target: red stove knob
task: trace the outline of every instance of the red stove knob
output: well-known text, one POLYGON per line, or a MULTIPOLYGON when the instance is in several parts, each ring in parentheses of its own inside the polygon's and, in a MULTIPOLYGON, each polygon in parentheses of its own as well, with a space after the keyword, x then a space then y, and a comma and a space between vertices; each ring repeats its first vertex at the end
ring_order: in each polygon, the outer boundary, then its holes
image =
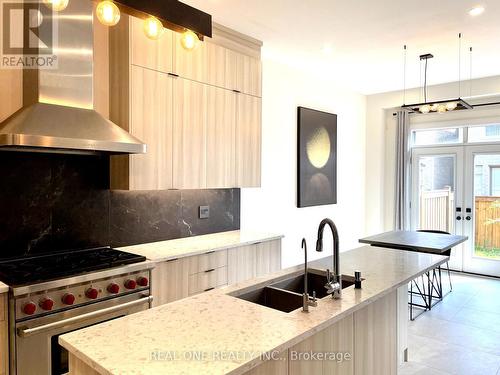
POLYGON ((36 311, 37 307, 35 303, 31 302, 27 302, 23 307, 23 312, 28 315, 33 315, 36 311))
POLYGON ((86 297, 90 299, 96 299, 98 296, 98 290, 94 288, 88 288, 85 293, 86 297))
POLYGON ((135 289, 137 284, 136 285, 136 281, 131 279, 130 279, 126 280, 126 281, 124 285, 126 289, 135 289))
POLYGON ((48 311, 52 310, 52 309, 54 305, 54 301, 51 299, 47 297, 40 300, 39 305, 43 310, 48 311))
POLYGON ((74 295, 70 293, 67 293, 63 295, 62 299, 62 303, 66 305, 73 305, 75 301, 75 297, 74 295))
POLYGON ((116 294, 119 293, 120 288, 118 284, 114 283, 110 283, 107 288, 108 292, 112 294, 116 294))
POLYGON ((148 278, 144 277, 139 277, 137 280, 137 284, 142 287, 143 287, 147 286, 149 282, 148 278))

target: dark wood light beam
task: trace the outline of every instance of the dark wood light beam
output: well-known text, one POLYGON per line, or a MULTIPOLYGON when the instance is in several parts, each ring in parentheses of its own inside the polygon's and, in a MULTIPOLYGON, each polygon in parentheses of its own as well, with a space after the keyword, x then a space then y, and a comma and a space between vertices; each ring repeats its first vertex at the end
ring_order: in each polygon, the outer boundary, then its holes
POLYGON ((203 36, 212 37, 212 19, 211 15, 192 7, 177 0, 117 0, 115 2, 120 9, 126 13, 140 18, 144 18, 150 15, 157 17, 162 22, 164 26, 175 31, 182 32, 188 29, 198 34, 202 40, 203 36))

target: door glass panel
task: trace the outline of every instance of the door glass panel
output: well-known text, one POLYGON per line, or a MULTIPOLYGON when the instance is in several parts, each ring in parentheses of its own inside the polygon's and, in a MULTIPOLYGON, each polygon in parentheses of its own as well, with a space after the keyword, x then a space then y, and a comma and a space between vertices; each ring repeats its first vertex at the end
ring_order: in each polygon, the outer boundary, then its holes
POLYGON ((424 156, 419 158, 418 165, 419 170, 418 201, 418 208, 419 218, 417 224, 417 229, 426 230, 437 230, 454 233, 455 229, 455 221, 454 217, 455 207, 455 166, 456 160, 454 155, 436 155, 434 156, 424 156))
POLYGON ((500 260, 500 154, 483 154, 474 156, 474 199, 475 209, 474 232, 474 256, 483 258, 500 260))

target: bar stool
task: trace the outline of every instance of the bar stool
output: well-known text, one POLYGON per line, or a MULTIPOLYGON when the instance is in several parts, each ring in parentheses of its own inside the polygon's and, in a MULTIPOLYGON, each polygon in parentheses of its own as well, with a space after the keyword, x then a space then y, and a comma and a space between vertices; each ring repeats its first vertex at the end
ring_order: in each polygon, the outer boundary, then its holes
MULTIPOLYGON (((410 282, 410 291, 409 289, 410 299, 409 303, 410 309, 410 319, 412 321, 422 313, 428 310, 431 310, 433 306, 433 299, 440 301, 443 299, 442 276, 442 270, 440 265, 437 268, 427 272, 425 274, 427 278, 427 284, 425 281, 423 275, 416 279, 410 282), (413 307, 417 307, 425 310, 416 316, 413 315, 413 307), (414 296, 418 296, 422 299, 423 304, 416 303, 412 300, 414 296)), ((452 286, 451 277, 448 260, 446 263, 446 270, 448 274, 449 284, 450 290, 447 294, 452 291, 452 286)), ((437 230, 417 230, 421 232, 443 234, 449 235, 451 233, 437 230)), ((451 253, 451 248, 442 254, 449 257, 451 253)))

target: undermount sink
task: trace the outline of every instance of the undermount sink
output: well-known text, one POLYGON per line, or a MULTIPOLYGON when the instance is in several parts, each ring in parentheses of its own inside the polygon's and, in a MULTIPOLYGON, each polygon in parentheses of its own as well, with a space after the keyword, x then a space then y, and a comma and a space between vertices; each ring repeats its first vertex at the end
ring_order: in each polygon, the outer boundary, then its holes
MULTIPOLYGON (((236 296, 238 298, 264 306, 288 313, 302 307, 303 303, 302 293, 304 292, 304 275, 300 274, 258 289, 236 296)), ((327 281, 325 275, 308 272, 308 292, 311 297, 315 290, 316 296, 319 300, 327 295, 325 285, 327 281)), ((342 289, 349 287, 354 285, 354 278, 346 275, 342 275, 342 289)))
MULTIPOLYGON (((308 289, 307 293, 312 297, 314 291, 316 294, 316 298, 320 299, 327 296, 327 291, 325 287, 324 287, 327 282, 326 275, 309 272, 307 273, 308 280, 308 289)), ((300 275, 286 279, 277 283, 272 284, 272 286, 292 292, 302 294, 304 291, 304 275, 302 274, 300 275)), ((353 285, 354 285, 354 277, 346 275, 341 275, 342 283, 341 288, 344 289, 353 285)))

